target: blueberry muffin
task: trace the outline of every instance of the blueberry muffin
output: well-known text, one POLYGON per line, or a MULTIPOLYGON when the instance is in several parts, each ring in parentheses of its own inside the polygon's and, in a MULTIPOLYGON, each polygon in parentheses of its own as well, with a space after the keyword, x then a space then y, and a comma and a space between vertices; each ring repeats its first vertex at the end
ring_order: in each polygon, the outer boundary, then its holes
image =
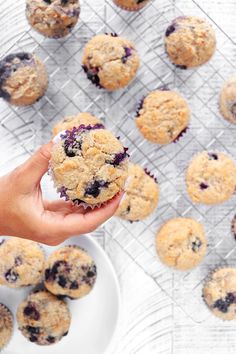
POLYGON ((51 345, 61 340, 64 335, 65 337, 68 333, 71 321, 71 316, 67 304, 52 294, 44 290, 40 290, 40 291, 32 293, 23 301, 19 304, 17 311, 17 317, 18 327, 22 334, 30 341, 39 345, 51 345))
POLYGON ((0 303, 0 351, 8 344, 12 336, 13 332, 13 316, 9 309, 4 305, 5 304, 0 303))
POLYGON ((189 195, 193 202, 197 203, 210 204, 208 205, 222 203, 231 198, 235 191, 236 183, 236 163, 224 153, 212 152, 203 151, 194 156, 187 169, 186 178, 187 190, 189 195))
POLYGON ((65 36, 69 34, 74 27, 78 21, 80 13, 80 7, 79 0, 26 0, 26 16, 30 25, 37 31, 43 35, 47 37, 56 38, 60 38, 65 36))
POLYGON ((47 90, 48 84, 48 77, 46 69, 43 63, 39 59, 38 57, 33 54, 22 52, 8 55, 2 60, 0 62, 0 96, 8 102, 17 106, 25 106, 33 104, 41 98, 47 90))
POLYGON ((225 267, 218 269, 211 273, 205 283, 203 290, 203 298, 208 307, 215 316, 219 317, 224 320, 232 320, 236 319, 236 268, 230 268, 225 267))
POLYGON ((0 285, 4 285, 13 288, 17 288, 25 286, 34 285, 38 283, 42 280, 43 276, 44 267, 45 259, 44 251, 38 243, 31 241, 14 237, 11 237, 7 239, 2 239, 0 245, 0 285))
POLYGON ((141 166, 130 163, 128 167, 128 178, 125 187, 125 194, 117 210, 116 215, 121 218, 130 221, 136 221, 143 220, 153 212, 157 205, 159 198, 159 187, 155 178, 149 174, 147 170, 144 170, 141 166))
POLYGON ((190 117, 190 111, 187 102, 182 96, 175 92, 167 90, 158 90, 149 93, 141 102, 137 112, 137 116, 135 120, 137 127, 144 138, 151 142, 159 144, 168 144, 176 141, 186 132, 190 117))
POLYGON ((61 140, 53 146, 51 160, 51 174, 60 195, 68 200, 72 200, 75 204, 85 203, 90 206, 96 206, 109 200, 119 193, 123 187, 127 176, 128 162, 126 150, 117 138, 114 137, 112 133, 105 129, 103 124, 87 125, 82 125, 69 131, 68 129, 61 137, 61 140))
POLYGON ((156 248, 158 256, 163 263, 178 270, 188 270, 197 266, 202 260, 206 253, 207 243, 204 230, 202 225, 193 219, 178 217, 170 220, 163 225, 156 236, 156 248))
POLYGON ((89 80, 98 87, 112 91, 127 86, 135 76, 140 64, 139 56, 132 42, 115 34, 106 34, 102 35, 98 35, 92 38, 87 44, 84 50, 82 62, 82 66, 89 80))
POLYGON ((225 82, 222 88, 220 95, 220 111, 223 117, 230 122, 234 124, 236 124, 236 75, 235 75, 225 82))
POLYGON ((178 67, 182 69, 194 68, 207 62, 214 54, 216 47, 216 40, 215 33, 210 24, 201 18, 189 16, 183 16, 175 19, 166 30, 165 37, 165 45, 167 53, 171 61, 178 67))
POLYGON ((125 10, 130 11, 137 11, 143 8, 149 1, 150 0, 113 0, 116 5, 125 10))
POLYGON ((100 124, 101 122, 99 119, 89 113, 85 112, 83 112, 74 116, 70 116, 66 117, 62 120, 57 123, 53 128, 53 136, 55 136, 59 133, 65 130, 70 130, 74 128, 74 127, 78 127, 83 124, 84 126, 91 125, 100 124))
POLYGON ((57 250, 50 255, 46 263, 45 272, 45 286, 50 292, 58 296, 66 296, 72 299, 75 299, 83 297, 91 291, 95 283, 97 274, 95 263, 89 254, 84 250, 77 246, 66 246, 57 250))

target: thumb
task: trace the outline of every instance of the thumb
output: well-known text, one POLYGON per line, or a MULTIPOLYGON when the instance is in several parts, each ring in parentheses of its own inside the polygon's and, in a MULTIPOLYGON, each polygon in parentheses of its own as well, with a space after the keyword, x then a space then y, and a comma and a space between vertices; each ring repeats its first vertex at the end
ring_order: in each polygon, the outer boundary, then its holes
POLYGON ((51 157, 51 150, 54 142, 50 142, 40 147, 39 150, 34 153, 26 162, 22 164, 21 169, 22 174, 23 172, 25 183, 28 185, 33 185, 38 184, 45 173, 47 172, 49 164, 49 161, 51 157))

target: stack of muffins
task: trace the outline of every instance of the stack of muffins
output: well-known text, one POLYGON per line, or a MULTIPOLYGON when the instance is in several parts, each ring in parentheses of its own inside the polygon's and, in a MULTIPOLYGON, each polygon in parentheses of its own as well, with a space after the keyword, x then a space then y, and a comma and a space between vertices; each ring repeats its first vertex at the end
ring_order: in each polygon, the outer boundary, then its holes
MULTIPOLYGON (((125 193, 116 214, 120 218, 130 222, 145 220, 157 207, 160 192, 156 177, 143 167, 128 161, 127 149, 104 125, 98 118, 85 111, 74 116, 68 116, 54 126, 53 131, 54 143, 50 165, 50 172, 60 196, 70 203, 88 208, 99 207, 110 200, 123 189, 125 193)), ((45 289, 31 293, 26 300, 19 305, 17 315, 19 330, 32 342, 43 345, 57 342, 68 332, 70 321, 70 313, 62 297, 79 298, 87 294, 93 287, 96 277, 96 267, 90 256, 84 251, 73 246, 57 250, 45 261, 44 254, 39 245, 29 241, 10 239, 0 245, 0 283, 12 287, 18 287, 38 284, 43 278, 45 289), (31 258, 34 253, 33 272, 27 272, 27 267, 31 267, 31 258), (56 317, 59 323, 51 323, 56 317)), ((96 35, 85 45, 81 65, 88 79, 99 89, 113 91, 127 87, 135 77, 140 66, 140 58, 134 43, 127 39, 113 33, 96 35)), ((142 137, 151 143, 162 145, 176 143, 189 129, 191 111, 185 98, 178 92, 163 87, 152 91, 137 102, 137 113, 134 112, 135 124, 142 137)), ((215 205, 225 202, 233 196, 236 185, 236 163, 224 153, 211 151, 202 151, 192 158, 186 173, 186 188, 192 202, 209 205, 215 205)), ((182 16, 173 20, 166 30, 164 37, 165 50, 174 67, 184 70, 193 69, 209 61, 215 52, 216 42, 214 30, 208 22, 200 18, 191 16, 182 16)), ((161 261, 168 266, 184 271, 194 268, 202 261, 207 251, 207 242, 203 225, 194 219, 178 217, 168 221, 159 230, 156 237, 156 250, 161 261)), ((6 56, 0 63, 0 96, 10 104, 21 106, 30 105, 38 101, 46 92, 48 85, 48 77, 46 67, 34 53, 14 53, 6 56)), ((41 34, 54 39, 64 37, 70 33, 79 19, 80 5, 78 0, 26 0, 26 15, 30 25, 41 34)), ((203 290, 205 302, 215 315, 228 320, 236 318, 236 270, 231 268, 222 268, 210 273, 203 290)), ((220 94, 220 111, 225 119, 236 125, 236 80, 233 76, 224 85, 220 94)), ((1 304, 2 323, 1 335, 2 346, 8 342, 11 336, 13 320, 9 310, 1 304)), ((149 0, 113 0, 116 5, 127 11, 137 11, 148 4, 149 0)), ((233 227, 234 233, 236 228, 234 219, 233 227)))

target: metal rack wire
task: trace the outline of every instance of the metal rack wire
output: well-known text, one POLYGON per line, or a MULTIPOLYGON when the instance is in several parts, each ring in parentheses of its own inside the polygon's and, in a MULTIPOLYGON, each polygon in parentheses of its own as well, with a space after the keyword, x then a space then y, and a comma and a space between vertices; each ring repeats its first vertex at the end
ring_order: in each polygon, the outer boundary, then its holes
MULTIPOLYGON (((191 327, 193 333, 200 333, 198 323, 204 326, 208 335, 207 341, 202 341, 201 354, 209 352, 209 348, 215 348, 214 354, 221 347, 217 341, 217 330, 234 331, 234 324, 226 324, 212 318, 201 299, 201 290, 204 279, 209 270, 219 264, 236 264, 236 244, 230 233, 230 222, 234 215, 235 198, 221 206, 213 207, 192 204, 185 191, 184 174, 188 163, 194 153, 204 149, 224 151, 236 157, 236 147, 234 143, 235 127, 224 121, 220 116, 218 110, 218 94, 223 81, 235 72, 235 53, 234 48, 236 33, 229 35, 227 23, 235 20, 233 11, 225 12, 228 16, 224 23, 219 14, 226 8, 220 1, 217 5, 212 2, 205 4, 203 0, 154 0, 139 13, 128 13, 115 6, 111 0, 99 1, 84 0, 82 4, 82 14, 80 22, 70 36, 56 41, 44 38, 29 28, 24 19, 24 0, 19 0, 16 5, 22 16, 22 31, 10 47, 4 43, 2 56, 7 52, 27 50, 36 52, 44 61, 49 71, 50 83, 46 96, 33 106, 25 108, 16 108, 1 102, 0 109, 0 128, 4 149, 0 153, 2 170, 9 164, 11 155, 12 165, 32 152, 36 147, 50 138, 52 126, 62 117, 86 110, 104 119, 108 128, 121 137, 124 144, 129 147, 132 160, 146 167, 157 176, 161 191, 160 203, 155 213, 145 221, 131 224, 115 219, 105 225, 103 234, 99 233, 99 237, 105 248, 113 259, 120 277, 125 301, 131 307, 127 326, 120 335, 122 341, 114 352, 119 353, 153 353, 158 346, 158 353, 185 353, 183 344, 189 340, 185 335, 191 327), (84 45, 93 35, 105 32, 115 32, 133 40, 140 53, 142 64, 137 77, 127 89, 112 93, 99 90, 88 81, 81 69, 81 53, 84 45), (162 147, 149 143, 142 138, 135 127, 134 118, 137 103, 146 93, 162 85, 166 85, 181 92, 188 100, 192 111, 192 118, 189 130, 179 142, 162 147), (202 265, 191 272, 179 273, 166 268, 159 262, 155 253, 154 237, 160 225, 168 219, 178 215, 193 217, 204 224, 209 242, 208 253, 202 265), (216 30, 218 45, 217 53, 210 62, 197 70, 185 71, 174 68, 167 58, 163 44, 163 35, 167 26, 173 18, 184 13, 206 17, 216 30), (135 283, 147 288, 137 290, 135 283), (128 279, 135 272, 134 276, 134 283, 128 279), (211 333, 213 327, 215 332, 211 333)), ((229 347, 225 341, 224 353, 230 353, 231 348, 236 346, 236 339, 229 347)), ((234 3, 226 5, 233 8, 234 3)))

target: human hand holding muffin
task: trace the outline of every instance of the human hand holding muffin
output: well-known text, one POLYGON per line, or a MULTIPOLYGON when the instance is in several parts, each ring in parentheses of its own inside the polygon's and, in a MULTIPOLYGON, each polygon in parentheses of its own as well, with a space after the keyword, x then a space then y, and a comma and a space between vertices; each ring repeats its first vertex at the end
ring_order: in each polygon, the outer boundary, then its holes
POLYGON ((72 203, 60 200, 50 202, 43 199, 40 184, 41 179, 47 171, 51 154, 52 142, 42 146, 31 158, 8 174, 0 177, 1 204, 0 211, 0 234, 5 235, 22 237, 50 245, 57 245, 72 235, 88 233, 94 230, 112 216, 115 212, 123 195, 119 194, 106 204, 99 208, 91 209, 86 210, 82 207, 72 205, 72 203))

